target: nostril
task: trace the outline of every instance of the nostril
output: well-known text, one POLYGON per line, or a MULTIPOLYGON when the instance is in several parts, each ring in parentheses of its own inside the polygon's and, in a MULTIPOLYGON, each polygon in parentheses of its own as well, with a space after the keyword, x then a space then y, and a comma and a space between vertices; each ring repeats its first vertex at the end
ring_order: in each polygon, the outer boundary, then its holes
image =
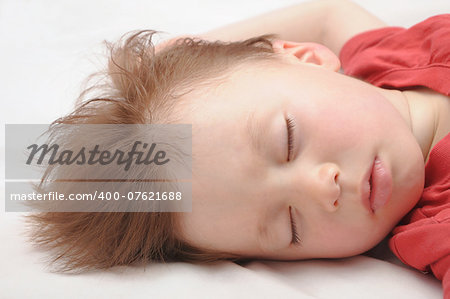
POLYGON ((334 203, 335 208, 337 205, 338 207, 338 201, 337 199, 334 203))
POLYGON ((337 182, 338 180, 339 173, 337 172, 334 177, 334 180, 337 185, 339 183, 337 182))

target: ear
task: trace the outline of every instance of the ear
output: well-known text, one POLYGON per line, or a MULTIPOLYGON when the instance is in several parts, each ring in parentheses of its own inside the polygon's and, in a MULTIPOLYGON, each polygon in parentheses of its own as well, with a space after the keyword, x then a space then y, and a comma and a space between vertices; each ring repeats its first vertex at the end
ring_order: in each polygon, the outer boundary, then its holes
POLYGON ((281 53, 297 59, 303 63, 308 63, 323 67, 330 70, 338 72, 340 68, 340 61, 338 57, 329 49, 321 44, 315 43, 301 43, 282 40, 275 40, 273 43, 273 48, 276 53, 281 53))

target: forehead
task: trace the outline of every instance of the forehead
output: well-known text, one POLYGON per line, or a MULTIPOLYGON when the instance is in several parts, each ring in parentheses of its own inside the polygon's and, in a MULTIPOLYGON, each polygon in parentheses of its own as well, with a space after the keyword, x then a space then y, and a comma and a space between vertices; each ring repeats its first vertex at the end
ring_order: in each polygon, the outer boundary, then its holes
POLYGON ((304 74, 314 73, 317 68, 305 69, 298 65, 294 65, 284 62, 273 61, 269 63, 257 64, 248 63, 230 72, 223 81, 213 82, 212 87, 203 87, 188 94, 186 100, 191 106, 189 113, 182 121, 192 124, 194 165, 193 163, 193 171, 204 168, 212 167, 211 163, 218 164, 224 164, 228 169, 233 168, 241 174, 251 175, 254 170, 253 164, 261 162, 257 154, 265 151, 255 151, 254 148, 258 147, 263 149, 268 147, 268 143, 274 142, 273 137, 280 134, 281 129, 285 120, 283 115, 295 99, 296 105, 301 104, 299 100, 302 96, 303 90, 313 79, 304 74), (256 132, 261 132, 264 138, 260 138, 256 132))
POLYGON ((207 90, 200 90, 189 96, 193 108, 185 121, 193 125, 193 146, 198 145, 197 152, 193 147, 193 152, 199 153, 202 149, 213 155, 211 150, 221 147, 220 153, 224 152, 225 148, 233 149, 242 154, 249 151, 253 154, 257 154, 255 148, 261 148, 265 146, 258 134, 271 125, 265 122, 272 120, 276 113, 281 114, 290 94, 280 84, 266 75, 258 75, 260 68, 237 70, 231 74, 227 80, 207 90))
MULTIPOLYGON (((213 88, 201 88, 186 95, 186 101, 192 104, 189 114, 182 118, 183 122, 192 124, 193 180, 201 181, 203 186, 199 192, 206 194, 212 189, 216 191, 221 190, 225 194, 229 194, 231 190, 230 185, 248 178, 262 175, 255 170, 262 167, 256 163, 261 160, 254 150, 255 146, 265 147, 268 140, 257 138, 253 132, 270 127, 263 121, 271 118, 276 113, 281 114, 283 101, 281 97, 276 95, 276 89, 267 87, 267 79, 262 76, 255 77, 254 74, 261 68, 255 67, 256 72, 247 68, 232 72, 226 80, 222 80, 218 83, 213 83, 213 88)), ((236 192, 240 187, 236 184, 236 192)))
POLYGON ((256 86, 251 82, 262 82, 252 79, 247 72, 241 76, 232 76, 230 80, 205 93, 191 94, 195 105, 186 122, 192 124, 193 179, 192 186, 193 195, 192 208, 192 213, 181 214, 184 237, 191 242, 202 247, 207 246, 211 241, 211 236, 216 233, 222 235, 225 243, 232 240, 227 240, 226 231, 238 231, 243 226, 253 228, 254 219, 250 217, 240 217, 238 222, 229 223, 230 215, 240 215, 242 207, 235 204, 237 200, 260 197, 257 186, 264 181, 266 166, 264 160, 252 149, 259 143, 260 148, 267 145, 260 141, 268 139, 253 138, 251 133, 263 126, 269 127, 260 121, 268 118, 276 112, 280 112, 280 101, 274 101, 272 95, 260 87, 256 86), (216 228, 210 230, 211 225, 216 228), (231 198, 235 200, 226 200, 231 198))

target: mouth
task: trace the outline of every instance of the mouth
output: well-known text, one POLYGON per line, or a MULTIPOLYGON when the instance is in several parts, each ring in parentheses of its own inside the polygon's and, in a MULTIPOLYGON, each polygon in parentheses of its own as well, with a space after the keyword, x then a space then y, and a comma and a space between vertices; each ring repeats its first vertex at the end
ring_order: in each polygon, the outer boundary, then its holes
POLYGON ((363 204, 370 213, 375 213, 375 211, 381 208, 386 205, 389 201, 391 197, 392 193, 392 176, 389 168, 383 163, 379 157, 375 157, 373 163, 369 169, 364 177, 361 188, 361 199, 363 204))

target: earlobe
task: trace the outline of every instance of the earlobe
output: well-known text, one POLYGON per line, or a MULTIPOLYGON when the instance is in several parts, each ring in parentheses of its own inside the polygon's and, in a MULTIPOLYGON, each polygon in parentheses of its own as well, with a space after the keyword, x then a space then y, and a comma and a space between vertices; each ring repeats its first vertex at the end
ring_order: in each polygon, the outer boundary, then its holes
POLYGON ((307 63, 323 67, 330 70, 338 72, 340 68, 340 62, 338 58, 331 50, 324 46, 320 44, 316 43, 300 43, 282 40, 275 40, 273 43, 273 48, 276 53, 279 53, 294 57, 299 61, 303 63, 307 63))

